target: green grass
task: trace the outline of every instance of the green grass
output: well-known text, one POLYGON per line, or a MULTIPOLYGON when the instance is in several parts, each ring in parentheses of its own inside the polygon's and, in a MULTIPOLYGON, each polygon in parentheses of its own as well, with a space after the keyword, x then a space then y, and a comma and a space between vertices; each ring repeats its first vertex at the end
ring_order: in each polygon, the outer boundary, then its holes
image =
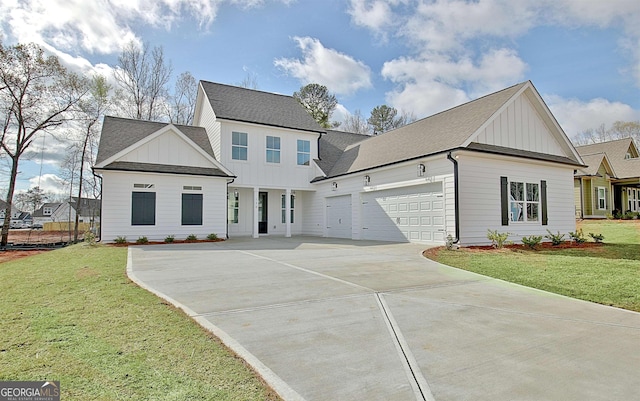
POLYGON ((2 308, 2 323, 0 327, 0 380, 60 380, 63 400, 275 400, 279 399, 242 361, 183 313, 129 281, 125 273, 127 250, 123 248, 100 246, 91 247, 82 244, 0 264, 0 304, 2 308))
POLYGON ((585 221, 579 224, 587 237, 589 232, 605 234, 604 245, 600 247, 567 249, 545 249, 540 251, 507 249, 492 251, 471 251, 463 249, 457 251, 437 250, 434 257, 437 261, 447 265, 535 288, 589 301, 636 311, 640 311, 640 223, 636 221, 605 221, 585 221))

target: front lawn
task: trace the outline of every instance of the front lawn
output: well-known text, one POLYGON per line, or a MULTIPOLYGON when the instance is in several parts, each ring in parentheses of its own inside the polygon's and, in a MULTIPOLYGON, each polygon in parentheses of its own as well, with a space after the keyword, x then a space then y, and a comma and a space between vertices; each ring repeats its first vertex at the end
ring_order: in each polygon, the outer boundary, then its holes
POLYGON ((426 256, 444 264, 511 282, 601 304, 609 305, 640 312, 640 221, 598 220, 600 221, 584 221, 578 224, 587 237, 589 232, 603 234, 605 244, 597 247, 568 249, 545 249, 537 251, 520 249, 485 250, 461 249, 457 251, 451 251, 441 248, 425 252, 426 256))
POLYGON ((127 249, 104 246, 90 247, 82 244, 0 264, 0 304, 2 308, 2 323, 0 327, 0 381, 60 380, 62 399, 69 400, 276 400, 280 399, 242 361, 183 313, 129 281, 125 273, 127 249))

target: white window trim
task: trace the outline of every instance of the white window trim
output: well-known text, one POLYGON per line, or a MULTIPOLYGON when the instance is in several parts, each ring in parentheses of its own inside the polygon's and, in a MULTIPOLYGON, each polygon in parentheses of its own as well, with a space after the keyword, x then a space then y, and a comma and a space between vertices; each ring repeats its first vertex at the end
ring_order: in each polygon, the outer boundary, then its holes
POLYGON ((531 182, 524 179, 519 179, 508 179, 507 184, 508 182, 509 204, 509 225, 514 224, 537 224, 542 222, 542 206, 540 188, 540 182, 531 182), (524 201, 511 201, 511 183, 522 183, 524 187, 524 201), (513 220, 511 209, 511 205, 515 203, 523 203, 523 220, 521 221, 513 220), (527 184, 536 185, 538 188, 538 201, 526 201, 527 193, 527 184), (528 220, 527 213, 527 204, 538 204, 537 220, 528 220))
POLYGON ((297 139, 296 142, 296 165, 302 167, 310 167, 311 165, 311 141, 303 139, 297 139), (299 151, 298 148, 298 141, 303 141, 308 143, 309 145, 309 152, 299 151), (309 160, 307 164, 299 164, 298 161, 298 157, 301 153, 302 154, 308 155, 309 160))
POLYGON ((249 158, 248 149, 248 140, 249 138, 248 133, 244 132, 236 131, 232 131, 231 144, 231 160, 235 161, 246 162, 247 162, 249 158), (233 151, 234 147, 240 148, 244 148, 246 150, 247 158, 245 159, 237 159, 233 157, 233 151), (233 141, 233 135, 234 133, 238 134, 242 134, 246 136, 246 141, 247 145, 234 144, 233 141))
POLYGON ((265 162, 269 164, 270 165, 277 165, 281 163, 281 155, 282 141, 281 137, 271 135, 267 135, 265 138, 265 162), (277 148, 271 148, 268 144, 269 138, 278 138, 279 142, 279 147, 277 148), (277 162, 273 161, 269 161, 267 156, 269 152, 269 151, 276 152, 277 152, 278 156, 278 160, 277 162))
POLYGON ((607 210, 607 194, 606 187, 597 186, 596 188, 597 194, 597 200, 596 198, 597 204, 597 209, 600 210, 607 210), (604 200, 604 207, 600 207, 600 200, 604 200), (604 196, 600 196, 600 190, 602 190, 604 196))

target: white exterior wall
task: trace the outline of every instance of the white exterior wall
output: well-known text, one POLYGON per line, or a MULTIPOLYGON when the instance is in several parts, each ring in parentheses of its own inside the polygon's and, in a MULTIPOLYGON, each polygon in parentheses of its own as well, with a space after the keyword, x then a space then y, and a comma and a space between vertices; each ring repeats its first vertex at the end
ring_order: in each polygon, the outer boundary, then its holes
POLYGON ((453 206, 454 202, 453 183, 453 164, 447 159, 445 154, 433 157, 415 160, 398 164, 325 180, 314 184, 316 190, 311 201, 306 204, 302 234, 327 236, 326 221, 326 198, 350 194, 352 198, 352 239, 361 239, 364 225, 361 219, 362 203, 362 196, 364 192, 364 175, 370 175, 370 189, 375 191, 376 187, 380 190, 400 187, 408 183, 407 188, 430 182, 442 181, 445 200, 445 218, 446 234, 455 235, 454 214, 453 206), (417 176, 417 166, 421 163, 426 165, 426 174, 422 177, 417 176), (337 190, 332 190, 332 182, 338 182, 337 190))
MULTIPOLYGON (((243 188, 235 187, 234 184, 229 185, 229 196, 233 197, 236 190, 238 191, 239 212, 238 223, 230 222, 228 226, 229 237, 240 236, 252 236, 254 220, 253 213, 254 209, 253 204, 253 188, 243 188)), ((268 199, 267 203, 268 211, 268 235, 286 235, 286 224, 282 222, 282 200, 281 196, 285 193, 283 190, 265 189, 259 192, 268 192, 268 199)), ((304 218, 304 203, 311 197, 300 191, 296 191, 294 205, 294 221, 291 225, 291 235, 301 235, 304 218)))
POLYGON ((491 244, 486 236, 488 229, 511 233, 510 240, 520 244, 522 236, 539 235, 547 235, 547 228, 553 232, 567 233, 575 230, 573 182, 573 167, 531 160, 462 152, 457 152, 459 165, 460 217, 460 243, 465 246, 472 245, 491 244), (512 222, 507 226, 501 226, 500 176, 506 176, 511 181, 538 183, 542 180, 547 181, 547 199, 548 225, 542 226, 541 219, 537 222, 512 222))
MULTIPOLYGON (((205 128, 216 158, 219 162, 221 157, 220 140, 220 123, 216 121, 216 115, 208 101, 202 101, 197 104, 200 106, 195 115, 193 125, 205 128)), ((199 90, 199 96, 202 96, 206 98, 200 87, 199 90)))
POLYGON ((133 242, 139 237, 145 236, 151 241, 162 241, 168 235, 175 235, 176 239, 183 239, 193 233, 203 240, 211 232, 223 239, 226 235, 227 208, 226 201, 227 178, 195 176, 107 171, 102 171, 103 179, 102 219, 101 240, 105 242, 111 242, 118 236, 126 236, 128 241, 133 242), (156 212, 155 225, 149 226, 131 226, 131 208, 132 194, 134 192, 156 192, 156 212), (201 226, 189 225, 185 226, 181 225, 182 193, 203 193, 203 222, 201 226), (182 189, 184 185, 202 187, 202 191, 186 191, 182 189), (150 189, 134 188, 134 184, 152 184, 156 187, 150 189))
POLYGON ((565 156, 565 152, 551 133, 547 126, 526 96, 522 94, 511 103, 479 133, 474 142, 542 153, 565 156))
POLYGON ((320 134, 252 124, 229 122, 224 121, 221 126, 221 153, 218 160, 237 176, 234 184, 241 187, 252 187, 303 190, 313 189, 310 182, 315 177, 315 168, 312 161, 309 166, 297 166, 297 139, 308 140, 310 144, 310 156, 311 160, 318 158, 317 140, 320 134), (232 159, 232 132, 240 132, 247 133, 248 145, 246 161, 232 159), (266 163, 266 140, 267 136, 280 137, 281 142, 280 157, 280 163, 266 163))

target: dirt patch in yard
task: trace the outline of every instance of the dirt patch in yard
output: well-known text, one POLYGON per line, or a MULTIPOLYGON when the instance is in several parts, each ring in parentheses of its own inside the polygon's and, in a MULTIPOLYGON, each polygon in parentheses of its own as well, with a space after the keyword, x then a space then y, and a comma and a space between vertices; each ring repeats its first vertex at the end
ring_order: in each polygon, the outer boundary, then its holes
MULTIPOLYGON (((16 244, 45 244, 61 242, 68 242, 73 240, 73 231, 70 235, 68 231, 50 231, 26 229, 9 230, 9 242, 16 244)), ((81 241, 83 237, 83 233, 79 233, 79 238, 81 241)))
POLYGON ((0 251, 0 264, 6 262, 22 258, 39 254, 39 253, 48 252, 48 250, 38 250, 18 251, 14 251, 11 250, 7 251, 0 251))

